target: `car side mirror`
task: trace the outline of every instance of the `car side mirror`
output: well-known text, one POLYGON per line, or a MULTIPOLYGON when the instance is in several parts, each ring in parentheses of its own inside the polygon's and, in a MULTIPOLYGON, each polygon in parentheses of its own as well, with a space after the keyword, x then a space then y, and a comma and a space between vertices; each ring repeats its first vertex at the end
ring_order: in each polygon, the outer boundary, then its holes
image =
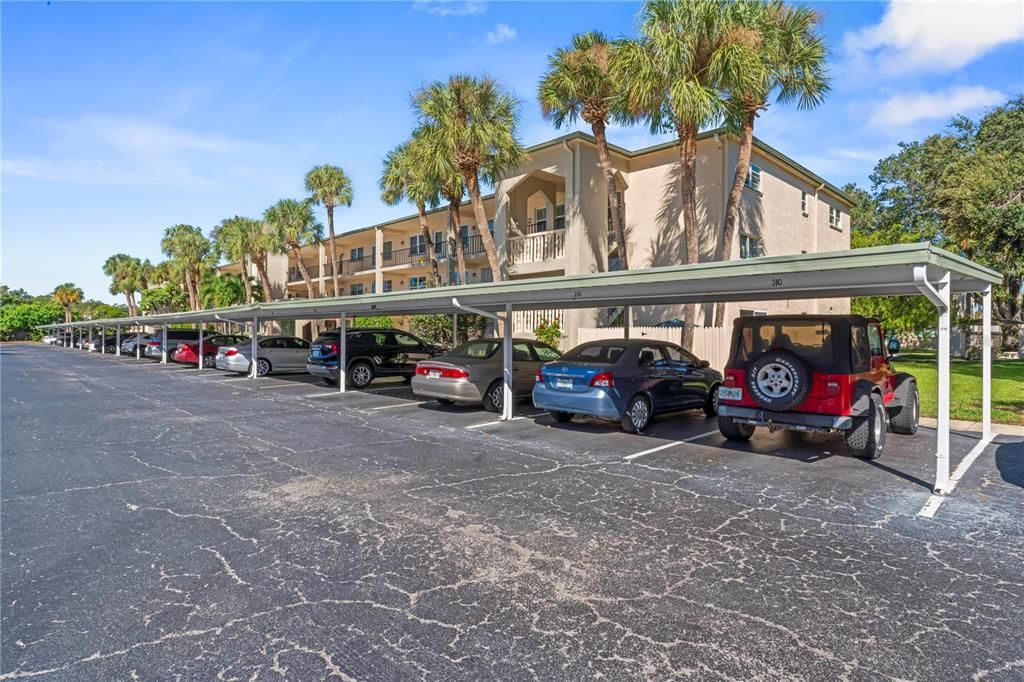
POLYGON ((706 368, 710 367, 710 362, 706 360, 700 360, 698 363, 698 367, 703 369, 706 368))

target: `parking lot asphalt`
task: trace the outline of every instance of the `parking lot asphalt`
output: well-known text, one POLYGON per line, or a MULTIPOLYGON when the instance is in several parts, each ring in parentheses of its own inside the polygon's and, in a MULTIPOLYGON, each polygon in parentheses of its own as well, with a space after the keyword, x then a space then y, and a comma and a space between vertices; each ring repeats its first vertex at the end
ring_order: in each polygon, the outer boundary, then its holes
MULTIPOLYGON (((725 443, 702 414, 660 418, 645 435, 631 436, 597 420, 557 424, 525 403, 517 406, 517 420, 502 424, 487 412, 420 401, 398 382, 343 396, 303 375, 255 380, 39 345, 0 346, 2 529, 0 679, 394 679, 669 679, 1021 679, 1024 673, 1024 443, 1001 437, 981 454, 932 519, 920 516, 934 471, 932 431, 890 438, 883 459, 873 463, 846 457, 840 437, 759 432, 749 444, 725 443)), ((954 437, 954 466, 975 444, 971 435, 954 437)))

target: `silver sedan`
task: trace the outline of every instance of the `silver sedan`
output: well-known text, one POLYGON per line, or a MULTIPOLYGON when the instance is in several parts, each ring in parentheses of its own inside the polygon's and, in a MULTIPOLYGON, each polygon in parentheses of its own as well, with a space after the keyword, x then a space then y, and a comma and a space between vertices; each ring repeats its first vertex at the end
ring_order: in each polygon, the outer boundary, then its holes
MULTIPOLYGON (((442 403, 482 403, 487 411, 500 412, 502 408, 503 388, 503 341, 499 339, 481 339, 468 342, 450 352, 418 363, 411 384, 414 394, 434 398, 442 403)), ((514 397, 519 398, 530 397, 536 373, 544 362, 556 360, 561 356, 558 351, 534 339, 512 339, 514 397)))
MULTIPOLYGON (((310 342, 297 337, 287 336, 266 336, 258 338, 257 365, 257 376, 265 376, 272 373, 304 372, 306 368, 306 361, 310 348, 310 342)), ((250 371, 251 361, 251 344, 247 343, 219 347, 216 359, 216 369, 233 372, 246 373, 250 371)))

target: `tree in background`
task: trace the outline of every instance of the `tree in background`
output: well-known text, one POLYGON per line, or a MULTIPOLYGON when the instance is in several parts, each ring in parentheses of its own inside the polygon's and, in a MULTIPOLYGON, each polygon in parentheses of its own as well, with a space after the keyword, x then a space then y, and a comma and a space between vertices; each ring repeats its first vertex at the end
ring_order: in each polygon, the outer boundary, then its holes
POLYGON ((445 178, 444 161, 450 162, 461 175, 470 199, 479 234, 495 280, 503 279, 504 275, 493 238, 489 231, 480 188, 481 177, 492 185, 501 175, 520 166, 525 153, 516 136, 518 101, 508 93, 492 78, 453 74, 446 82, 436 82, 418 92, 414 97, 414 105, 420 120, 414 135, 422 140, 426 148, 426 157, 434 160, 434 167, 429 170, 438 177, 445 178))
POLYGON ((162 252, 176 263, 183 277, 191 310, 200 310, 198 287, 203 269, 210 267, 213 250, 211 242, 204 236, 199 228, 189 225, 179 224, 166 229, 161 244, 162 252))
POLYGON ((329 165, 320 165, 313 168, 305 177, 305 189, 311 194, 310 199, 314 204, 323 205, 326 210, 332 268, 332 290, 334 296, 338 296, 338 257, 335 243, 334 208, 339 205, 351 206, 353 198, 352 182, 342 168, 329 165))
POLYGON ((27 293, 24 289, 12 289, 6 285, 0 285, 0 306, 27 302, 31 301, 33 297, 27 293))
POLYGON ((301 250, 304 246, 318 244, 323 241, 323 226, 315 220, 309 203, 288 199, 282 199, 265 211, 264 220, 270 227, 275 252, 290 252, 295 259, 301 275, 306 285, 308 298, 312 299, 316 297, 311 277, 302 256, 301 250))
POLYGON ((416 158, 415 139, 395 147, 389 152, 385 158, 379 184, 381 200, 389 206, 393 206, 404 200, 408 200, 416 206, 422 238, 425 244, 425 250, 431 265, 435 285, 441 282, 439 269, 438 256, 427 220, 427 205, 436 206, 439 202, 438 193, 426 177, 424 164, 416 158))
POLYGON ((108 258, 103 265, 103 272, 112 279, 109 290, 112 295, 123 295, 126 300, 129 316, 135 316, 138 312, 135 296, 136 292, 142 289, 142 263, 139 259, 120 252, 108 258))
POLYGON ((62 307, 64 312, 64 322, 69 324, 72 320, 72 306, 82 301, 84 296, 83 291, 78 287, 72 283, 65 283, 56 287, 51 295, 54 302, 62 307))
POLYGON ((353 328, 394 328, 394 323, 390 316, 360 316, 351 320, 349 326, 353 328))
POLYGON ((158 286, 147 288, 142 294, 139 305, 139 310, 146 314, 158 314, 176 312, 182 312, 190 309, 190 304, 188 296, 183 287, 176 282, 170 281, 158 286))
MULTIPOLYGON (((252 292, 251 282, 246 286, 247 276, 231 273, 218 274, 212 271, 205 273, 199 287, 200 302, 204 308, 223 308, 253 302, 251 297, 261 292, 252 292)), ((262 294, 258 297, 262 301, 262 294)))
POLYGON ((482 337, 488 326, 488 319, 482 316, 471 314, 458 314, 457 336, 453 338, 453 319, 451 315, 441 314, 414 315, 411 320, 412 331, 426 341, 445 348, 454 348, 469 340, 482 337))
POLYGON ((533 330, 535 338, 542 343, 546 344, 557 350, 560 346, 562 341, 566 336, 563 332, 561 325, 561 321, 557 318, 549 319, 545 317, 541 319, 537 326, 533 330))
POLYGON ((611 219, 611 227, 622 269, 629 269, 622 210, 606 134, 606 127, 610 121, 623 118, 615 107, 620 101, 621 85, 617 78, 623 75, 612 70, 616 44, 601 33, 593 31, 574 35, 570 47, 557 49, 549 58, 548 70, 538 86, 538 96, 543 114, 559 129, 581 119, 590 126, 593 133, 606 186, 611 219))
POLYGON ((52 302, 33 300, 25 293, 25 298, 17 302, 9 300, 0 305, 0 341, 9 341, 20 337, 38 341, 44 334, 37 326, 59 322, 65 316, 60 304, 52 302))
MULTIPOLYGON (((766 2, 744 2, 739 6, 738 21, 756 36, 749 66, 751 78, 744 78, 742 86, 731 90, 727 110, 727 126, 739 135, 740 143, 733 181, 728 198, 718 250, 722 260, 730 260, 736 235, 741 197, 750 166, 755 120, 761 111, 766 110, 773 95, 778 103, 796 102, 799 109, 809 109, 820 106, 830 90, 826 67, 827 51, 823 38, 816 32, 819 21, 817 12, 803 5, 789 6, 778 0, 766 2)), ((725 302, 718 302, 715 307, 714 325, 719 327, 724 324, 725 302)))
MULTIPOLYGON (((634 119, 647 121, 653 134, 672 130, 678 138, 680 159, 679 190, 687 263, 697 263, 700 259, 696 199, 696 142, 700 129, 722 119, 727 110, 729 91, 747 91, 755 73, 758 36, 746 26, 748 8, 746 4, 708 0, 681 2, 674 0, 647 0, 641 11, 640 40, 621 42, 612 70, 624 87, 619 108, 634 119)), ((693 329, 696 322, 696 304, 684 305, 683 345, 689 349, 693 343, 693 329)))
POLYGON ((229 262, 241 262, 244 276, 242 281, 245 289, 245 301, 250 302, 256 300, 249 274, 248 263, 254 264, 262 289, 262 299, 266 301, 273 300, 266 267, 267 253, 270 242, 264 226, 260 221, 239 216, 235 216, 224 220, 215 227, 212 234, 213 242, 218 253, 229 262))

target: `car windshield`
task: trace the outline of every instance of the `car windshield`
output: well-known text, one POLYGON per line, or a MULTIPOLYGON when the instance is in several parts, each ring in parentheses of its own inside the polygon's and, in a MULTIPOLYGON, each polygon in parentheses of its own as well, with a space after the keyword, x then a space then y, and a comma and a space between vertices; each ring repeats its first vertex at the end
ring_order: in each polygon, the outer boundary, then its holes
POLYGON ((833 353, 832 326, 829 321, 809 319, 807 320, 771 320, 745 323, 742 329, 735 360, 739 363, 746 363, 751 361, 762 353, 771 350, 785 350, 793 352, 816 368, 829 368, 834 364, 833 353))
POLYGON ((623 344, 593 343, 578 346, 562 356, 561 360, 588 362, 608 364, 615 364, 625 351, 627 347, 623 344))
POLYGON ((491 357, 501 346, 501 342, 494 340, 474 340, 466 343, 451 351, 448 355, 456 357, 483 359, 491 357))

